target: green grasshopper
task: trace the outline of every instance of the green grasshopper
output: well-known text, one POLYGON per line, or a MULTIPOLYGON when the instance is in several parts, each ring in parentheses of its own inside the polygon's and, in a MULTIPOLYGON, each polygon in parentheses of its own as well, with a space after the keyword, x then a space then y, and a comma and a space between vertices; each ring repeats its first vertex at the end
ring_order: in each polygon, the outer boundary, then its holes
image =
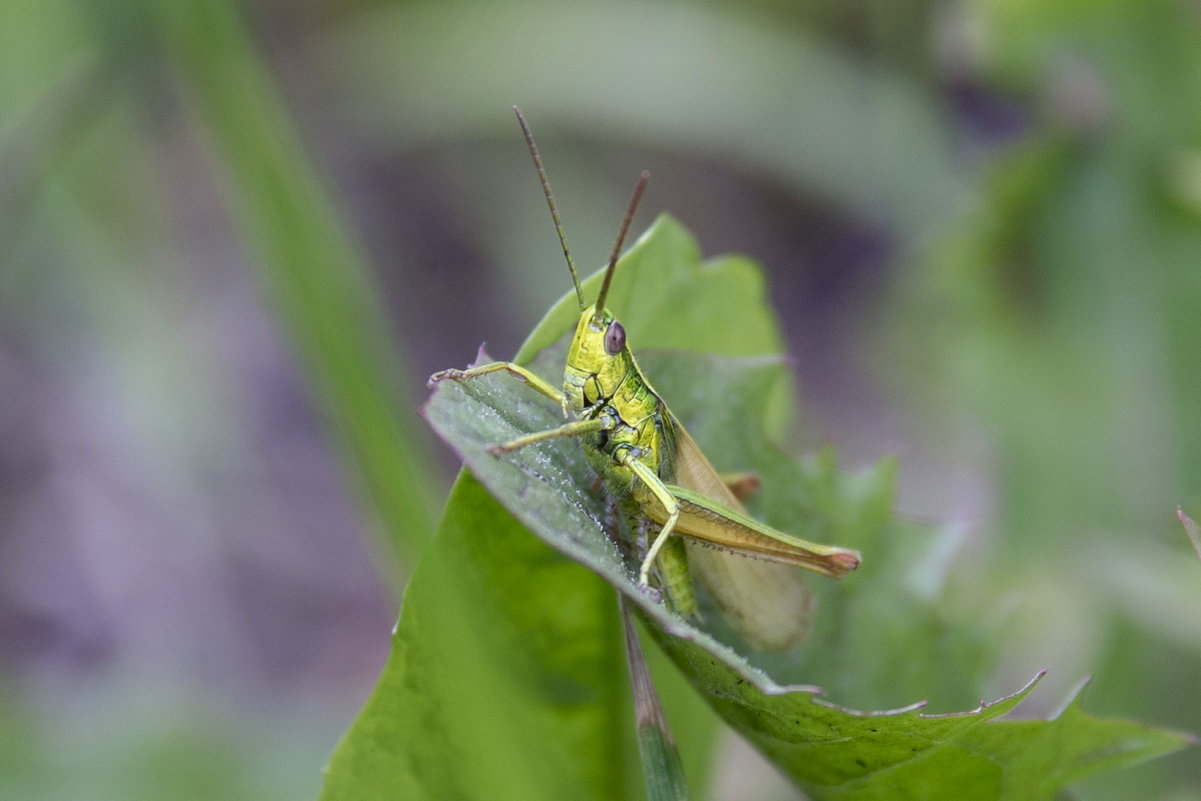
POLYGON ((430 387, 443 380, 466 380, 497 372, 506 372, 560 405, 570 421, 559 427, 529 434, 488 449, 497 456, 557 437, 577 437, 632 533, 642 535, 638 583, 650 591, 653 581, 672 609, 684 617, 698 617, 698 605, 688 562, 727 616, 732 618, 750 644, 775 650, 795 643, 807 628, 808 594, 793 566, 840 579, 860 564, 858 551, 809 542, 764 525, 745 512, 729 483, 720 476, 644 376, 628 344, 624 327, 604 305, 620 251, 649 174, 641 174, 627 209, 595 303, 587 306, 538 149, 522 113, 514 107, 532 156, 575 287, 581 313, 568 352, 561 391, 518 363, 494 362, 462 370, 450 369, 433 374, 430 387), (714 548, 693 548, 694 541, 714 548))

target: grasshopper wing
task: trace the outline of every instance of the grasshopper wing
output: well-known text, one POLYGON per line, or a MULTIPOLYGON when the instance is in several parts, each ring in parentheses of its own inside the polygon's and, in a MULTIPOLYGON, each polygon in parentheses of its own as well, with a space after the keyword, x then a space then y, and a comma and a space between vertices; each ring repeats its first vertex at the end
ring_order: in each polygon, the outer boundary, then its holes
MULTIPOLYGON (((735 554, 706 545, 691 537, 685 537, 690 569, 712 596, 725 617, 739 629, 748 644, 760 650, 785 650, 799 643, 809 631, 812 611, 812 598, 797 567, 735 554)), ((705 496, 745 515, 746 511, 681 424, 673 419, 676 437, 675 468, 674 483, 705 496)))

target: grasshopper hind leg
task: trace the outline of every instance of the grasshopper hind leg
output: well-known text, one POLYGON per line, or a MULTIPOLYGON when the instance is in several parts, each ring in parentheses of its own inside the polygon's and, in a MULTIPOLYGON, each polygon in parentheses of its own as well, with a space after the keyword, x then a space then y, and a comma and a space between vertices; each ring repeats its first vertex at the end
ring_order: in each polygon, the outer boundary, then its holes
MULTIPOLYGON (((652 587, 672 611, 684 618, 696 620, 700 619, 698 603, 689 569, 687 552, 683 539, 677 536, 671 536, 662 544, 651 571, 652 587)), ((636 519, 635 549, 632 555, 634 561, 640 564, 645 557, 649 543, 654 542, 662 527, 640 514, 636 519)))
POLYGON ((661 549, 656 561, 655 571, 658 576, 660 587, 670 608, 682 617, 699 621, 700 616, 695 589, 689 571, 687 554, 684 541, 679 537, 670 537, 661 549))

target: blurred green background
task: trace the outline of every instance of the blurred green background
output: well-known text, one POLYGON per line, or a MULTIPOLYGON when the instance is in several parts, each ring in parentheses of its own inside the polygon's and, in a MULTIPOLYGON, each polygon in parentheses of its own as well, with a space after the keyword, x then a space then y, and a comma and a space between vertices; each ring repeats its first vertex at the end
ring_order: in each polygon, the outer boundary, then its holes
MULTIPOLYGON (((1093 674, 1089 711, 1201 732, 1201 571, 1174 516, 1177 504, 1201 514, 1201 7, 1184 0, 738 3, 611 2, 383 3, 4 0, 0 23, 0 797, 17 799, 314 798, 325 760, 383 664, 403 582, 429 535, 454 465, 417 416, 429 372, 469 362, 481 341, 509 356, 546 307, 570 286, 510 105, 520 103, 540 140, 577 260, 589 270, 603 262, 637 171, 655 175, 635 230, 666 209, 697 233, 705 253, 745 252, 763 263, 794 354, 804 407, 797 448, 833 443, 849 467, 900 454, 900 513, 954 527, 958 565, 976 589, 963 603, 997 642, 999 665, 983 694, 1010 693, 1043 666, 1052 670, 1025 713, 1049 713, 1082 675, 1093 674)), ((1082 798, 1201 799, 1201 770, 1190 751, 1079 787, 1082 798)))

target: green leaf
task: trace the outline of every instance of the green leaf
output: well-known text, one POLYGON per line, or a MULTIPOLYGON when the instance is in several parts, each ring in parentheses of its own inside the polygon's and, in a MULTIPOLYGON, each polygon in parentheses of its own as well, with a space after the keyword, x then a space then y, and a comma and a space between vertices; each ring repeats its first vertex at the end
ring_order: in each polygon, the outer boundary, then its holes
POLYGON ((408 798, 469 799, 606 799, 627 797, 624 768, 634 755, 622 734, 634 730, 628 708, 616 604, 611 590, 591 573, 531 536, 466 472, 453 487, 441 528, 410 581, 389 659, 375 691, 332 758, 321 798, 362 800, 408 798))
MULTIPOLYGON (((334 757, 325 798, 401 795, 400 789, 438 798, 618 798, 632 791, 620 755, 633 752, 614 662, 621 646, 606 583, 626 595, 675 664, 713 708, 816 799, 922 798, 1049 799, 1069 780, 1178 749, 1187 738, 1134 724, 1089 718, 1073 703, 1056 721, 995 722, 1032 692, 1035 682, 1016 694, 958 715, 922 715, 915 705, 888 712, 859 713, 824 700, 817 688, 797 684, 805 675, 831 681, 839 698, 877 699, 944 682, 961 688, 974 681, 946 677, 946 669, 980 664, 980 639, 937 612, 945 574, 938 536, 889 522, 893 463, 849 477, 837 470, 828 452, 801 466, 786 458, 765 435, 785 421, 773 396, 788 390, 773 319, 763 303, 761 281, 742 259, 701 265, 688 232, 664 216, 620 264, 611 299, 636 348, 646 340, 737 355, 638 352, 649 378, 721 470, 755 469, 764 481, 754 511, 801 536, 863 548, 866 565, 845 582, 813 581, 821 614, 810 642, 784 655, 753 654, 710 613, 704 630, 675 618, 638 588, 633 570, 606 535, 602 500, 578 442, 556 439, 497 458, 485 447, 560 423, 561 410, 503 374, 440 384, 424 413, 431 424, 463 457, 468 468, 451 497, 439 540, 410 585, 391 660, 374 696, 334 757), (715 303, 712 316, 693 318, 684 304, 704 297, 715 303)), ((554 308, 521 351, 524 356, 561 335, 574 319, 574 293, 554 308)), ((553 380, 563 363, 562 343, 539 352, 530 369, 553 380)))

